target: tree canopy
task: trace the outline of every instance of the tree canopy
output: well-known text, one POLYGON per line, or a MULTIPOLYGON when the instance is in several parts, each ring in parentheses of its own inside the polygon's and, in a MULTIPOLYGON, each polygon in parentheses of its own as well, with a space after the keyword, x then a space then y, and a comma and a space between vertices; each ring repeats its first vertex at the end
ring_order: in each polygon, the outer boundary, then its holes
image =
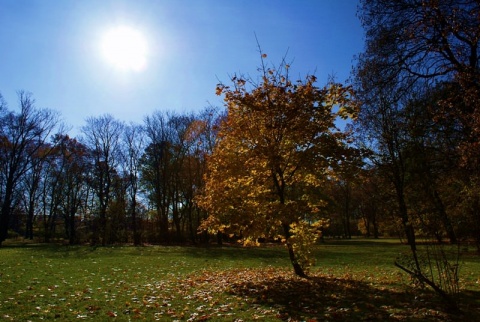
MULTIPOLYGON (((292 82, 289 75, 289 64, 282 63, 278 69, 261 67, 260 83, 241 76, 233 76, 231 87, 223 84, 217 85, 217 94, 224 96, 228 117, 221 123, 216 146, 207 164, 208 168, 204 193, 199 200, 200 205, 206 209, 210 216, 202 226, 211 230, 237 236, 247 243, 255 243, 258 238, 277 237, 283 240, 288 247, 292 263, 297 274, 302 275, 309 264, 308 245, 315 240, 315 229, 309 225, 320 220, 325 201, 322 195, 322 186, 334 173, 333 169, 349 161, 354 152, 346 144, 347 134, 336 127, 336 120, 355 116, 357 110, 350 98, 350 88, 332 82, 322 88, 315 86, 316 77, 311 75, 302 80, 292 82)), ((317 225, 325 225, 324 220, 317 225)), ((262 63, 266 56, 262 55, 262 63)))

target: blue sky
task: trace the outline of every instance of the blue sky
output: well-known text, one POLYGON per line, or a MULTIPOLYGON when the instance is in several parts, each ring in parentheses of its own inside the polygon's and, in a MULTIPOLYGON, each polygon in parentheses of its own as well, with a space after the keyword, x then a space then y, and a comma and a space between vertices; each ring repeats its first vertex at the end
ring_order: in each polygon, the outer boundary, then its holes
POLYGON ((318 86, 325 84, 329 75, 335 75, 337 81, 345 81, 349 76, 354 56, 363 50, 363 31, 356 15, 357 0, 251 0, 247 1, 175 0, 0 0, 0 37, 2 45, 0 52, 0 91, 11 109, 17 109, 17 91, 24 90, 32 93, 38 107, 46 107, 60 111, 65 122, 73 127, 72 133, 76 133, 87 117, 97 116, 108 113, 123 121, 142 122, 143 118, 156 110, 165 110, 182 112, 197 111, 208 105, 222 106, 222 99, 215 95, 215 85, 220 81, 228 83, 230 74, 239 73, 255 75, 260 62, 255 34, 270 63, 278 64, 288 51, 287 60, 292 62, 291 72, 301 77, 313 72, 318 78, 318 86), (101 35, 108 29, 120 25, 133 27, 145 36, 149 48, 146 69, 140 72, 119 71, 106 62, 100 51, 101 35))

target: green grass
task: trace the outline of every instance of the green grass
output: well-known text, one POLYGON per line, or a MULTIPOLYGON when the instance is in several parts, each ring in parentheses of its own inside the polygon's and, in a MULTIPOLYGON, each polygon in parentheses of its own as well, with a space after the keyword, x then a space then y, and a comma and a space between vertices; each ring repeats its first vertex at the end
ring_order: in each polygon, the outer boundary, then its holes
POLYGON ((23 321, 55 320, 62 321, 94 320, 99 321, 131 321, 136 320, 157 321, 249 321, 257 319, 264 321, 340 320, 345 321, 357 321, 412 320, 425 321, 475 319, 480 320, 480 258, 466 254, 461 265, 462 294, 460 294, 462 313, 451 314, 444 309, 442 303, 428 290, 419 291, 410 288, 408 278, 392 265, 395 258, 407 248, 393 240, 354 240, 328 241, 314 249, 318 264, 311 271, 311 280, 299 279, 292 275, 285 248, 278 246, 255 248, 225 247, 169 247, 157 246, 135 247, 103 247, 43 245, 7 245, 0 248, 0 320, 23 321))

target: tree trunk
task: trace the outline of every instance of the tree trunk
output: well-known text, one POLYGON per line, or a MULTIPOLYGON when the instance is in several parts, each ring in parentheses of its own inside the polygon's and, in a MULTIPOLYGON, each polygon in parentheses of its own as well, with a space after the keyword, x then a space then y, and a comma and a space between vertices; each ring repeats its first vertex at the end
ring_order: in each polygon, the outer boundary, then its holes
POLYGON ((196 243, 197 239, 197 238, 193 225, 193 218, 192 213, 193 215, 193 210, 191 205, 189 205, 188 216, 188 227, 190 238, 193 243, 196 243))
POLYGON ((373 231, 374 239, 378 239, 379 237, 379 233, 378 224, 376 218, 376 214, 374 213, 372 217, 372 218, 371 222, 373 227, 373 231))
POLYGON ((69 211, 69 214, 67 214, 68 218, 69 218, 68 223, 69 228, 68 226, 69 236, 68 234, 69 240, 69 244, 72 245, 76 243, 75 215, 77 210, 77 207, 73 206, 70 207, 68 207, 69 211))
POLYGON ((457 238, 453 228, 452 224, 448 215, 445 209, 445 207, 438 192, 434 188, 433 195, 433 200, 435 205, 437 209, 438 214, 446 232, 451 244, 456 244, 457 242, 457 238))
POLYGON ((365 228, 365 237, 370 238, 370 221, 367 216, 362 216, 363 221, 365 228))
POLYGON ((348 181, 345 184, 344 196, 345 198, 344 220, 343 221, 344 231, 344 235, 346 239, 351 239, 350 220, 350 194, 351 196, 350 189, 350 185, 348 181))
POLYGON ((100 211, 99 223, 100 227, 100 232, 101 244, 102 246, 106 246, 107 242, 107 225, 106 210, 106 206, 104 210, 102 205, 102 209, 100 211))
POLYGON ((294 270, 295 274, 300 277, 306 278, 307 276, 303 269, 297 261, 296 258, 293 247, 294 246, 290 243, 289 238, 291 237, 290 230, 290 226, 287 224, 283 224, 283 227, 286 240, 286 244, 291 262, 294 270))
POLYGON ((139 231, 138 230, 138 226, 136 212, 136 207, 137 209, 136 202, 136 198, 137 197, 133 196, 131 202, 131 214, 132 222, 133 238, 134 244, 135 246, 139 246, 141 244, 139 231))
POLYGON ((27 239, 33 240, 33 223, 34 211, 33 207, 29 207, 27 216, 26 220, 26 224, 25 237, 27 239))
POLYGON ((477 253, 480 254, 480 199, 477 197, 475 197, 473 203, 472 207, 473 227, 472 226, 474 236, 476 236, 475 241, 477 249, 477 253))
POLYGON ((7 181, 3 202, 0 214, 0 244, 7 239, 10 220, 12 200, 13 196, 13 183, 10 183, 7 181))
POLYGON ((223 236, 222 232, 218 231, 216 235, 217 241, 217 245, 222 246, 223 244, 223 236))
POLYGON ((407 241, 410 248, 416 271, 421 274, 422 270, 418 258, 415 231, 412 223, 409 218, 406 203, 404 197, 403 189, 396 185, 397 198, 399 209, 399 211, 407 241))
POLYGON ((28 239, 33 240, 33 224, 34 212, 35 202, 34 197, 30 196, 29 204, 28 209, 26 224, 25 238, 28 239))
POLYGON ((409 245, 411 250, 416 257, 416 243, 415 232, 412 223, 409 218, 407 207, 405 200, 404 192, 403 187, 399 180, 396 180, 395 184, 395 188, 397 197, 398 207, 399 214, 401 219, 408 245, 409 245))
POLYGON ((158 212, 159 216, 160 241, 163 242, 169 242, 170 240, 168 227, 169 229, 168 216, 168 208, 164 207, 162 203, 160 206, 161 207, 158 212))
POLYGON ((176 242, 182 242, 183 240, 182 230, 181 226, 179 210, 177 206, 177 203, 175 199, 174 200, 172 204, 173 205, 172 210, 172 220, 175 227, 175 236, 176 242))
POLYGON ((0 217, 0 246, 2 242, 6 240, 8 233, 8 227, 10 219, 10 205, 6 203, 4 203, 1 210, 0 217))

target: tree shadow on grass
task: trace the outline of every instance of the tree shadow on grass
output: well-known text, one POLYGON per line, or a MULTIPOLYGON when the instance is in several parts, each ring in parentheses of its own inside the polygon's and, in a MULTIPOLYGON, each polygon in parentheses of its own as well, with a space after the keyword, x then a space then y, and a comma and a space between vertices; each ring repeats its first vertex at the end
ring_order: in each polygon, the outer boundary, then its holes
MULTIPOLYGON (((389 289, 346 278, 337 278, 329 276, 316 275, 308 279, 299 278, 291 274, 270 269, 261 272, 252 270, 239 272, 239 279, 231 282, 227 293, 241 297, 247 301, 249 305, 256 305, 273 308, 278 311, 277 318, 292 321, 307 321, 311 320, 326 321, 394 321, 398 320, 415 321, 480 321, 480 312, 472 308, 464 308, 468 310, 455 314, 448 312, 432 293, 426 292, 410 294, 402 290, 389 289)), ((463 296, 477 296, 478 294, 463 294, 463 296)))
POLYGON ((383 247, 387 247, 391 246, 395 247, 404 245, 397 239, 380 239, 362 238, 344 239, 324 238, 322 245, 339 246, 360 246, 383 247))

